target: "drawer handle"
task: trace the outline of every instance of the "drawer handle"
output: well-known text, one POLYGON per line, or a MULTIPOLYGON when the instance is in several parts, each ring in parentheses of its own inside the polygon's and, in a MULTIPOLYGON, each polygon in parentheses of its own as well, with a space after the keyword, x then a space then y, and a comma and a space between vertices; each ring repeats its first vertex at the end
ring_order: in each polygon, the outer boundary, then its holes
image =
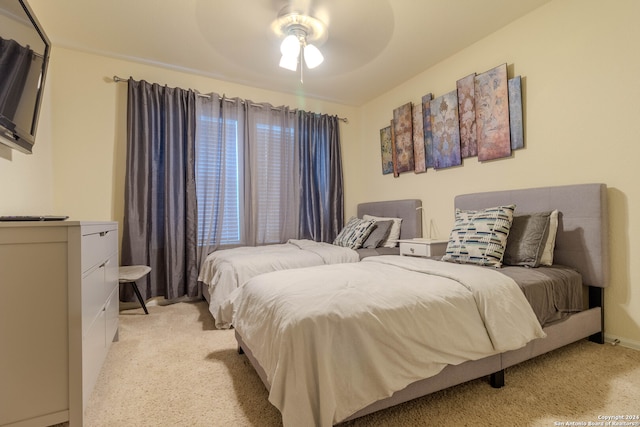
POLYGON ((414 253, 415 251, 416 250, 412 247, 410 248, 409 248, 411 253, 414 253))
POLYGON ((107 235, 109 231, 102 231, 104 232, 100 232, 99 235, 101 237, 103 237, 107 235))
POLYGON ((110 260, 107 260, 99 266, 99 268, 103 268, 107 266, 110 262, 110 260))

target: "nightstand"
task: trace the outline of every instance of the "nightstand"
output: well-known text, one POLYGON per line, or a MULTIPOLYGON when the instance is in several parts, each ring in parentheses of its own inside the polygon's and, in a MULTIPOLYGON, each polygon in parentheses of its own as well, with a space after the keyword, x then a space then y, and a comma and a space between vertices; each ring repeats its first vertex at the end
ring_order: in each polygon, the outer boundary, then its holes
POLYGON ((414 239, 398 240, 400 247, 400 256, 406 256, 433 257, 439 257, 445 254, 448 241, 449 240, 416 238, 414 239))

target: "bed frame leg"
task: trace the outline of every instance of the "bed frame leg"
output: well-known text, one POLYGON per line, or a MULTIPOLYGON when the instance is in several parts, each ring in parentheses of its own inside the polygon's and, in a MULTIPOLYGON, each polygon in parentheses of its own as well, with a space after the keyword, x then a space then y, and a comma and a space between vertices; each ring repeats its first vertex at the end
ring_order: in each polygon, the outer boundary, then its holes
POLYGON ((237 352, 240 356, 241 355, 245 353, 243 349, 239 344, 237 348, 237 352))
POLYGON ((490 385, 494 388, 501 388, 505 385, 504 374, 504 369, 490 375, 490 385))
POLYGON ((593 286, 589 286, 589 308, 600 307, 601 309, 601 331, 597 333, 590 336, 589 341, 601 344, 604 344, 605 340, 604 339, 604 288, 597 287, 593 286))

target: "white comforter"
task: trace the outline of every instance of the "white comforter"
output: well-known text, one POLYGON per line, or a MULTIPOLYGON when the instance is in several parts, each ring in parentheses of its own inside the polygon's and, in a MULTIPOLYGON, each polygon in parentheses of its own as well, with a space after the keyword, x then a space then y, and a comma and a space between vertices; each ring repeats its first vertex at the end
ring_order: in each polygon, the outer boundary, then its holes
POLYGON ((200 270, 198 280, 208 285, 209 299, 209 309, 216 320, 216 327, 229 327, 228 321, 222 321, 220 310, 221 305, 231 294, 234 290, 256 275, 273 271, 336 263, 356 262, 360 259, 358 253, 351 249, 326 243, 309 240, 300 240, 290 239, 287 243, 266 246, 248 247, 241 247, 216 251, 208 255, 200 270))
POLYGON ((545 336, 529 304, 515 282, 495 269, 441 262, 420 258, 391 256, 365 258, 361 263, 325 266, 269 273, 248 281, 240 292, 234 326, 266 373, 270 384, 269 401, 281 411, 285 426, 331 426, 371 403, 386 397, 415 381, 435 375, 448 364, 455 364, 522 347, 530 340, 545 336))

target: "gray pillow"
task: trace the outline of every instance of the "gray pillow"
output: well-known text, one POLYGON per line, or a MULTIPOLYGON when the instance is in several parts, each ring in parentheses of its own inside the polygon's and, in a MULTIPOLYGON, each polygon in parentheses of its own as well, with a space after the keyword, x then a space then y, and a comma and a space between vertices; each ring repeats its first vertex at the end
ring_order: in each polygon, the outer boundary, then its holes
POLYGON ((339 246, 347 247, 351 249, 356 249, 360 248, 362 244, 368 236, 374 225, 375 221, 371 220, 364 220, 352 217, 340 232, 333 242, 334 245, 339 246))
POLYGON ((361 247, 365 248, 377 248, 385 241, 389 234, 393 223, 392 219, 387 221, 375 221, 375 227, 369 235, 361 247))
POLYGON ((513 216, 513 222, 508 237, 503 261, 504 265, 535 267, 539 266, 542 255, 549 231, 549 225, 551 212, 540 212, 513 216))

